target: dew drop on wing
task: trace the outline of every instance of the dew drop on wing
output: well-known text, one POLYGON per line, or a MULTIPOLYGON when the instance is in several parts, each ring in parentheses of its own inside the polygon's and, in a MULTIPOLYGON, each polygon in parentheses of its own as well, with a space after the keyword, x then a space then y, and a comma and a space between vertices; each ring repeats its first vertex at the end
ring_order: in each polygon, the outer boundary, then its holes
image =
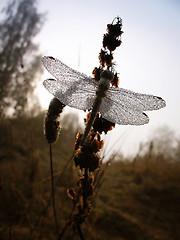
POLYGON ((131 103, 132 102, 120 101, 113 102, 110 98, 106 97, 105 98, 100 107, 100 111, 103 117, 109 121, 122 125, 141 125, 145 124, 149 122, 149 119, 147 115, 142 112, 140 108, 135 109, 131 103))
POLYGON ((130 90, 128 90, 121 88, 116 88, 110 87, 110 88, 107 92, 106 97, 110 99, 117 104, 119 103, 119 104, 123 103, 130 106, 135 110, 143 112, 144 111, 148 111, 157 110, 166 106, 166 104, 164 100, 162 98, 158 97, 148 94, 143 94, 134 92, 130 90))

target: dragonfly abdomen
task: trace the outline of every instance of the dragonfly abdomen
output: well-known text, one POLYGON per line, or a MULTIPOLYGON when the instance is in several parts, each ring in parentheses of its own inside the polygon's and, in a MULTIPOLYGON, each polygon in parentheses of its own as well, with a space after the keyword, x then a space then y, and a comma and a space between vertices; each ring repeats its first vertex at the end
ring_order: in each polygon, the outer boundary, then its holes
POLYGON ((94 122, 97 115, 97 113, 99 110, 100 106, 102 102, 103 97, 101 96, 99 96, 97 95, 94 102, 91 114, 90 113, 90 117, 86 126, 82 139, 80 144, 81 148, 84 144, 88 136, 92 126, 94 122))
POLYGON ((80 145, 82 147, 86 140, 88 136, 92 126, 96 118, 97 114, 98 110, 99 111, 101 103, 102 103, 103 99, 106 95, 106 93, 110 86, 110 82, 111 82, 113 78, 113 74, 110 71, 106 70, 104 71, 103 71, 101 75, 101 80, 100 78, 98 88, 96 92, 96 97, 94 101, 92 111, 84 132, 80 145))

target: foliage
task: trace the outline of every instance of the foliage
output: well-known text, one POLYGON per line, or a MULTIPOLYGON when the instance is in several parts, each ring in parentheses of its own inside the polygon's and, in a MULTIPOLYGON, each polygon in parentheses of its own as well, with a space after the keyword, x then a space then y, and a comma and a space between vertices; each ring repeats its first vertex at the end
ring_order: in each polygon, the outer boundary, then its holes
POLYGON ((167 159, 174 161, 175 159, 175 155, 174 155, 176 151, 175 151, 177 148, 177 140, 174 132, 169 127, 165 125, 160 127, 154 131, 152 133, 150 137, 151 145, 151 151, 155 154, 160 154, 165 155, 167 159))
MULTIPOLYGON (((176 161, 169 161, 165 156, 156 154, 149 149, 143 155, 139 155, 134 159, 126 160, 122 158, 112 163, 108 168, 105 162, 96 174, 105 172, 101 185, 95 187, 95 192, 92 213, 82 226, 82 231, 84 235, 85 239, 99 239, 142 240, 146 239, 153 240, 176 240, 180 238, 180 209, 179 205, 180 197, 180 155, 176 156, 176 161)), ((0 170, 1 174, 0 203, 0 239, 4 240, 9 239, 17 240, 32 239, 56 239, 55 228, 53 218, 53 210, 49 203, 51 194, 49 164, 49 148, 43 135, 42 128, 43 114, 32 118, 25 117, 17 119, 4 119, 0 126, 0 170)), ((76 169, 73 169, 73 163, 71 163, 62 174, 60 174, 72 154, 71 150, 75 139, 75 131, 71 128, 61 129, 59 139, 54 147, 54 159, 56 188, 55 192, 57 215, 60 228, 64 226, 72 208, 72 203, 67 194, 66 189, 74 186, 75 175, 76 169)), ((70 227, 63 239, 79 239, 79 236, 70 227)))
POLYGON ((33 90, 35 86, 35 79, 42 70, 41 61, 40 62, 41 56, 38 52, 38 45, 33 42, 33 40, 40 30, 44 21, 44 15, 38 13, 36 7, 36 0, 15 0, 8 4, 8 6, 2 11, 4 18, 0 25, 0 112, 6 113, 8 108, 17 116, 22 115, 27 106, 28 102, 28 98, 32 97, 33 90))

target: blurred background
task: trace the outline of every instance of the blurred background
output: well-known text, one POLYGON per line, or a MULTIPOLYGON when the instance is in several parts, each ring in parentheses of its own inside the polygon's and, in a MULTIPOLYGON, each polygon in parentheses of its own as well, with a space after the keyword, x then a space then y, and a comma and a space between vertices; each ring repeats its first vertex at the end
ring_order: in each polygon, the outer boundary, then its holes
MULTIPOLYGON (((117 126, 104 137, 104 148, 100 155, 105 158, 104 168, 108 160, 112 163, 104 175, 102 187, 98 191, 96 205, 88 223, 84 227, 88 234, 93 229, 93 234, 86 235, 86 239, 122 239, 180 239, 179 212, 180 188, 179 184, 180 168, 180 109, 178 105, 180 101, 179 89, 180 85, 180 2, 176 0, 149 0, 145 1, 139 0, 86 1, 28 0, 17 0, 13 1, 1 0, 0 5, 0 153, 0 191, 1 219, 0 238, 5 239, 25 239, 24 236, 29 236, 29 239, 55 239, 54 230, 48 232, 44 229, 53 229, 52 218, 52 210, 48 209, 45 214, 35 214, 40 207, 46 207, 46 202, 50 193, 48 153, 49 149, 43 134, 43 125, 45 110, 47 110, 52 96, 44 89, 42 83, 44 79, 53 77, 42 67, 41 57, 45 55, 57 58, 69 66, 90 76, 94 67, 99 67, 98 55, 102 46, 102 40, 108 24, 117 16, 122 18, 123 25, 122 44, 115 52, 114 57, 120 80, 119 87, 142 93, 146 93, 162 97, 166 102, 166 108, 152 112, 147 112, 151 122, 143 126, 117 126), (106 231, 107 227, 111 226, 111 236, 106 231)), ((83 130, 85 113, 81 111, 66 107, 61 117, 61 132, 60 137, 54 148, 54 157, 56 174, 61 170, 72 154, 76 133, 83 130)), ((67 199, 66 189, 73 184, 75 176, 73 162, 64 174, 63 180, 59 181, 59 186, 56 196, 58 200, 59 221, 63 224, 68 213, 70 203, 67 199)))
MULTIPOLYGON (((147 113, 150 119, 149 124, 140 127, 128 126, 116 126, 116 130, 111 132, 111 139, 116 139, 125 134, 125 139, 119 143, 120 151, 125 155, 135 156, 139 149, 139 144, 152 137, 157 128, 161 127, 166 128, 170 128, 178 138, 180 130, 179 124, 180 120, 179 108, 176 106, 179 101, 179 64, 180 48, 179 44, 180 36, 179 28, 180 24, 179 10, 180 11, 179 1, 138 1, 112 1, 110 5, 105 1, 93 1, 89 2, 79 1, 75 2, 71 1, 44 1, 37 1, 36 7, 39 12, 44 15, 37 24, 38 32, 32 34, 31 38, 34 44, 38 44, 39 55, 48 55, 58 58, 69 66, 86 74, 92 77, 92 70, 99 65, 98 55, 102 46, 102 42, 103 36, 106 32, 106 26, 118 15, 123 19, 123 28, 122 43, 120 47, 116 50, 114 58, 116 65, 116 69, 119 74, 120 82, 120 87, 132 90, 136 92, 152 94, 164 98, 167 104, 167 107, 156 112, 151 112, 147 113)), ((43 109, 47 109, 49 102, 52 97, 44 88, 42 84, 43 80, 52 76, 45 70, 41 69, 44 73, 31 79, 32 84, 36 86, 35 91, 36 96, 39 100, 39 106, 43 109)), ((22 62, 27 69, 26 61, 29 61, 30 55, 26 56, 21 49, 22 62)), ((81 111, 76 111, 79 117, 79 121, 83 124, 83 116, 81 111)), ((8 2, 2 0, 0 4, 1 10, 8 2)), ((42 66, 38 59, 38 67, 37 72, 42 66)), ((1 14, 2 21, 5 14, 1 14)), ((35 62, 33 54, 31 56, 35 62)), ((114 151, 118 151, 117 147, 114 151)))

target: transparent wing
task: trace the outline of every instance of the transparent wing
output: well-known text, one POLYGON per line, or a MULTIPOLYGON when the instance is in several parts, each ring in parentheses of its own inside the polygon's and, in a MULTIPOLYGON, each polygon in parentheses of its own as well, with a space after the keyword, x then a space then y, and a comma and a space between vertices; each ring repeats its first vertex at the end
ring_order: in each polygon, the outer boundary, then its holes
POLYGON ((149 121, 148 116, 142 111, 148 111, 160 109, 160 108, 165 107, 166 103, 165 102, 162 98, 151 95, 137 93, 124 89, 120 88, 116 88, 110 87, 110 88, 107 92, 106 96, 100 108, 100 110, 102 114, 102 116, 108 120, 118 124, 127 125, 127 124, 134 125, 140 125, 145 124, 149 121))
POLYGON ((128 105, 128 107, 130 107, 140 112, 147 111, 157 110, 166 106, 166 105, 165 101, 161 98, 156 96, 145 94, 138 93, 128 90, 122 88, 118 88, 110 87, 110 88, 107 93, 107 98, 109 98, 114 102, 118 103, 122 103, 122 102, 128 105))
POLYGON ((95 94, 96 92, 92 86, 92 89, 89 87, 93 85, 87 85, 87 89, 86 86, 85 84, 85 86, 80 83, 76 82, 72 85, 70 87, 64 86, 64 84, 59 82, 59 81, 52 79, 48 79, 43 82, 43 84, 46 89, 64 104, 81 110, 90 109, 92 106, 95 98, 95 94))
MULTIPOLYGON (((89 109, 92 107, 94 100, 96 96, 96 91, 98 86, 96 81, 93 79, 88 77, 84 74, 72 69, 57 59, 50 57, 43 57, 42 60, 43 64, 48 71, 56 78, 56 80, 50 79, 44 81, 43 83, 47 90, 51 93, 63 103, 66 105, 79 109, 89 109)), ((151 95, 136 93, 125 89, 119 88, 110 87, 102 104, 100 108, 103 117, 112 122, 120 124, 124 124, 139 125, 147 123, 149 120, 147 116, 143 111, 156 110, 165 107, 166 103, 162 98, 151 95)))
POLYGON ((42 62, 44 66, 57 80, 61 82, 65 82, 67 85, 71 85, 72 83, 77 82, 83 81, 85 83, 87 79, 88 83, 91 78, 84 74, 69 67, 65 64, 63 63, 59 60, 55 58, 47 56, 45 56, 42 58, 42 62))
POLYGON ((103 117, 108 120, 114 123, 116 123, 122 125, 141 125, 145 124, 149 122, 149 120, 148 116, 144 113, 133 109, 131 105, 130 106, 124 102, 114 102, 110 99, 107 97, 106 96, 100 107, 100 111, 103 117))
POLYGON ((51 93, 63 103, 68 106, 83 110, 91 108, 96 94, 97 86, 97 82, 92 78, 87 77, 86 75, 75 70, 74 70, 63 63, 57 59, 56 59, 52 57, 43 57, 42 60, 43 64, 48 71, 56 78, 56 80, 52 79, 45 80, 43 83, 46 89, 51 93))

